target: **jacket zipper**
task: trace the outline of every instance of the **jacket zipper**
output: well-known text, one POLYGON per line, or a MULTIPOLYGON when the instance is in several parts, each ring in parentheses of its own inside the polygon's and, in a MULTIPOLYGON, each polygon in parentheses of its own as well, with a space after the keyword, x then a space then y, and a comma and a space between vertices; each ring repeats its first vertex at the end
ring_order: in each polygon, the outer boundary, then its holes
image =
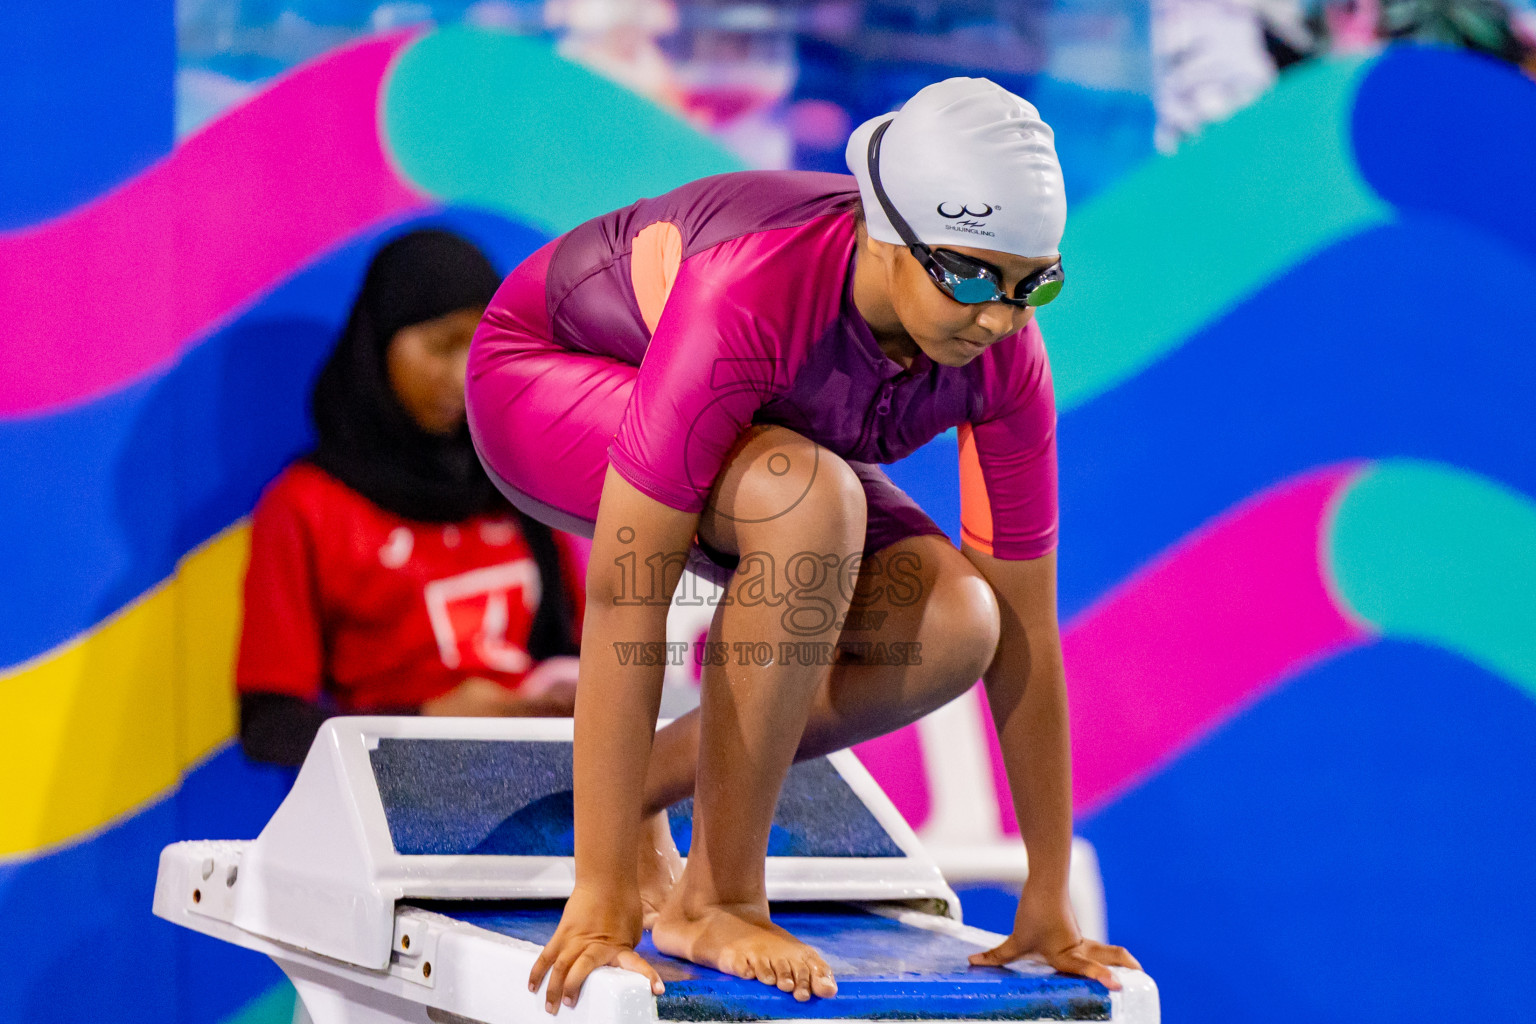
POLYGON ((900 375, 882 382, 876 404, 867 414, 858 445, 858 449, 861 458, 869 441, 876 419, 881 418, 889 414, 893 393, 898 386, 896 382, 906 375, 906 370, 900 375))

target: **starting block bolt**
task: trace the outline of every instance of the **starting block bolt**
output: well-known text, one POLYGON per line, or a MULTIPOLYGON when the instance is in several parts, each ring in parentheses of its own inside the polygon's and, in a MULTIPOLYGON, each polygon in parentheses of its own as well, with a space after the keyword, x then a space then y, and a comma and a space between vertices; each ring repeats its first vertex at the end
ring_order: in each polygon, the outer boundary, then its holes
POLYGON ((423 978, 430 978, 432 967, 429 961, 423 964, 422 973, 423 978))
POLYGON ((194 903, 200 903, 201 898, 201 894, 200 889, 194 889, 192 896, 194 903))
POLYGON ((408 951, 410 947, 410 938, 409 934, 403 934, 401 938, 400 945, 402 950, 408 951))
POLYGON ((233 887, 237 881, 238 875, 238 866, 234 865, 229 868, 226 877, 226 887, 233 887))

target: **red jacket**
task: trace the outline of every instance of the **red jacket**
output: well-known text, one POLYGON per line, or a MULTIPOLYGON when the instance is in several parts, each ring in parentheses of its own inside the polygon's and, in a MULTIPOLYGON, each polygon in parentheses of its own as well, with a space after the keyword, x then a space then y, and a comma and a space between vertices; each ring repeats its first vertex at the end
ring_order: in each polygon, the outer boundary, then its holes
MULTIPOLYGON (((298 462, 278 477, 264 493, 253 514, 250 562, 245 581, 245 614, 236 673, 240 693, 278 693, 318 703, 325 694, 344 713, 413 708, 476 675, 516 689, 533 664, 525 649, 541 591, 538 567, 512 516, 483 514, 455 524, 416 523, 383 510, 315 466, 298 462)), ((584 604, 584 555, 577 540, 555 530, 579 633, 584 604)))

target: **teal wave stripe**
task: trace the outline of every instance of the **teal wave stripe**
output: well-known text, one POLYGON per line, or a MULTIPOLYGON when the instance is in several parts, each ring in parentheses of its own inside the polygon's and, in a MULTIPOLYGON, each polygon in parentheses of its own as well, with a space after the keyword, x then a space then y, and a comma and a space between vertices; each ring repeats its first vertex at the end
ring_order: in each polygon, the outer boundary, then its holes
POLYGON ((1393 636, 1419 640, 1451 650, 1536 696, 1536 500, 1476 474, 1436 463, 1392 459, 1364 473, 1339 500, 1329 532, 1327 559, 1340 595, 1355 613, 1393 636))
MULTIPOLYGON (((1342 239, 1393 219, 1393 210, 1366 185, 1354 162, 1350 136, 1352 103, 1369 61, 1321 61, 1286 73, 1268 96, 1168 157, 1154 160, 1069 218, 1062 249, 1069 282, 1061 300, 1041 312, 1041 323, 1050 349, 1058 406, 1064 411, 1087 402, 1138 373, 1289 268, 1342 239)), ((1308 314, 1306 293, 1295 296, 1297 329, 1305 329, 1308 314)))
POLYGON ((422 39, 400 55, 385 88, 382 117, 390 152, 406 178, 443 202, 489 208, 555 235, 588 219, 703 176, 742 168, 734 156, 692 126, 637 95, 554 53, 547 42, 459 27, 443 29, 422 39))
POLYGON ((292 985, 283 980, 248 1003, 235 1013, 223 1019, 219 1024, 293 1024, 297 995, 292 985))

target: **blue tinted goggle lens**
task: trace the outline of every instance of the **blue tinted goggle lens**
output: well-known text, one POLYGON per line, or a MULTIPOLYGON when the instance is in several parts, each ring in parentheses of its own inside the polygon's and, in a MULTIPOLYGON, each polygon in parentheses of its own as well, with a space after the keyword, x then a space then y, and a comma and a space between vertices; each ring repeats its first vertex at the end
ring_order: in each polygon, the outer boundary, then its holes
POLYGON ((1014 305, 1042 306, 1053 300, 1061 292, 1064 276, 1060 263, 1038 272, 1020 284, 1013 297, 1006 296, 1001 288, 1000 275, 990 266, 944 249, 931 250, 930 271, 938 270, 935 281, 956 301, 967 304, 976 304, 999 301, 1014 305))
POLYGON ((969 304, 983 303, 996 300, 1000 295, 994 283, 984 278, 962 279, 950 280, 952 294, 956 301, 969 304))

